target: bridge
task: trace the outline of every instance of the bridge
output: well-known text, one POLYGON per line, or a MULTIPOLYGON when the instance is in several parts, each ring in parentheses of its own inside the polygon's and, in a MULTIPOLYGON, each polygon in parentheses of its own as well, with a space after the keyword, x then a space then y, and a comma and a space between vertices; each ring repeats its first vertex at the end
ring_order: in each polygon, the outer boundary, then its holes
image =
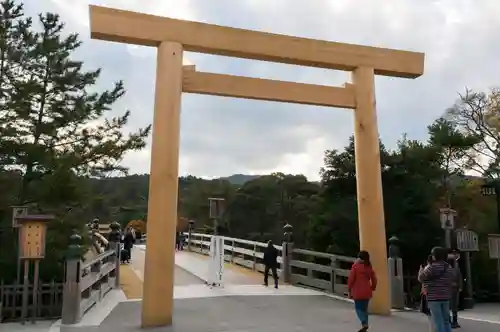
MULTIPOLYGON (((215 332, 230 331, 356 331, 359 327, 352 304, 346 297, 346 280, 349 268, 354 258, 295 248, 291 248, 289 263, 279 260, 281 265, 280 274, 284 275, 284 265, 289 264, 291 268, 289 283, 285 283, 281 277, 279 289, 263 286, 262 263, 264 243, 228 237, 224 237, 225 264, 222 287, 211 287, 206 284, 208 280, 210 243, 212 235, 195 233, 188 239, 186 249, 175 253, 174 322, 172 327, 147 329, 153 331, 211 331, 215 332)), ((93 301, 93 305, 77 316, 71 316, 75 321, 68 323, 63 309, 63 325, 60 320, 51 327, 50 332, 107 331, 140 331, 141 303, 145 256, 147 250, 147 242, 134 246, 131 265, 120 265, 119 273, 111 277, 104 274, 112 270, 109 251, 102 254, 94 261, 86 263, 91 270, 92 280, 106 280, 90 288, 94 290, 79 298, 79 308, 93 301), (102 295, 103 286, 108 290, 110 284, 117 286, 102 295)), ((396 331, 417 332, 429 330, 427 318, 419 313, 408 309, 392 310, 391 316, 372 316, 370 331, 396 331)), ((462 331, 477 331, 488 332, 498 331, 500 322, 498 318, 486 316, 468 318, 467 313, 461 316, 462 331)), ((275 246, 282 252, 282 246, 275 246)))

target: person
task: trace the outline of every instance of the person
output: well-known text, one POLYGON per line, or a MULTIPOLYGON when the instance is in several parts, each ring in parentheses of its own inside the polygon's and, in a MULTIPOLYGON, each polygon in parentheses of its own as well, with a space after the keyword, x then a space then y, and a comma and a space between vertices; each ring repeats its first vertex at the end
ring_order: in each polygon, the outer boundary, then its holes
POLYGON ((176 251, 178 251, 182 250, 182 233, 180 232, 176 232, 176 246, 175 244, 176 251))
POLYGON ((123 260, 127 262, 130 263, 131 258, 131 254, 134 242, 135 242, 135 237, 133 233, 131 228, 130 227, 126 229, 126 230, 123 241, 124 245, 124 249, 126 252, 126 259, 123 260))
POLYGON ((354 300, 355 311, 362 326, 359 332, 367 331, 369 327, 369 321, 368 308, 369 302, 377 286, 377 278, 374 270, 372 267, 370 260, 370 256, 368 252, 363 250, 359 252, 357 258, 351 268, 348 278, 348 288, 349 298, 354 300))
POLYGON ((452 292, 450 302, 450 307, 452 315, 451 316, 451 325, 452 329, 460 328, 461 327, 458 322, 458 309, 460 292, 462 291, 462 277, 459 266, 458 262, 459 256, 454 250, 448 256, 448 263, 454 270, 455 274, 455 278, 452 284, 452 292))
POLYGON ((179 232, 179 238, 180 236, 179 245, 179 250, 182 251, 184 249, 185 237, 183 232, 179 232))
POLYGON ((447 257, 447 250, 441 247, 436 247, 431 250, 432 262, 426 266, 421 266, 418 275, 418 279, 423 285, 426 292, 427 302, 434 328, 436 332, 451 332, 450 315, 450 301, 452 293, 452 284, 455 279, 455 274, 453 270, 446 261, 447 257))
POLYGON ((269 270, 271 270, 275 285, 275 289, 278 289, 278 279, 277 270, 278 264, 277 260, 278 254, 278 250, 274 246, 272 241, 269 240, 263 256, 263 262, 265 266, 264 273, 264 286, 268 287, 268 282, 269 270))
MULTIPOLYGON (((421 296, 420 311, 425 314, 428 318, 429 324, 429 331, 431 332, 435 332, 434 325, 432 321, 431 314, 428 307, 427 295, 427 291, 425 286, 426 285, 422 284, 421 289, 421 296)), ((427 259, 426 266, 431 264, 433 259, 431 254, 429 255, 427 259)))

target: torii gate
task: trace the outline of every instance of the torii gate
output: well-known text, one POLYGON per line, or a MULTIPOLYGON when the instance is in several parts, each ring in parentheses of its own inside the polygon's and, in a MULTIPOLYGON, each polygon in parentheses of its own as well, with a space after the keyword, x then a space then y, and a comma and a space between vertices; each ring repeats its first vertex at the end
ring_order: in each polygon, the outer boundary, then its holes
POLYGON ((142 327, 149 327, 170 325, 172 321, 173 300, 174 244, 177 216, 179 147, 181 92, 347 108, 354 110, 354 128, 360 247, 370 252, 375 270, 379 276, 379 285, 372 302, 372 312, 389 315, 391 305, 390 301, 380 160, 374 86, 374 75, 380 75, 407 78, 417 78, 423 74, 424 64, 424 54, 420 53, 315 40, 246 30, 156 16, 90 5, 90 26, 92 38, 157 48, 157 63, 148 212, 148 249, 146 253, 142 307, 142 327), (183 70, 183 51, 187 51, 348 71, 352 71, 352 82, 340 87, 326 86, 198 72, 191 65, 183 70))

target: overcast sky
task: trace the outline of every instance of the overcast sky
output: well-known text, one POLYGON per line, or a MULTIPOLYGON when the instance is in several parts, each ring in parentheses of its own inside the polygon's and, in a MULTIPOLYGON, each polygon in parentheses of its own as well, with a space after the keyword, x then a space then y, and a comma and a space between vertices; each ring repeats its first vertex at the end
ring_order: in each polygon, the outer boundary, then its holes
MULTIPOLYGON (((95 4, 153 14, 241 28, 327 40, 426 52, 424 76, 414 80, 380 77, 375 80, 380 134, 385 145, 392 148, 404 132, 414 139, 426 139, 426 126, 443 113, 466 87, 483 90, 500 85, 500 0, 237 0, 25 0, 27 14, 49 11, 58 12, 66 22, 68 31, 79 32, 84 43, 77 55, 90 68, 102 67, 103 71, 99 86, 110 87, 113 81, 123 79, 128 92, 112 111, 117 115, 130 108, 132 114, 128 131, 152 123, 154 89, 155 49, 94 40, 89 40, 88 5, 95 4)), ((339 109, 184 94, 182 104, 180 173, 206 177, 225 176, 236 173, 263 174, 276 171, 305 174, 309 179, 317 179, 325 149, 342 148, 353 131, 352 111, 339 109)), ((348 73, 245 60, 186 53, 186 57, 202 71, 330 85, 339 85, 349 80, 348 73)), ((149 173, 150 143, 144 151, 129 154, 123 162, 134 173, 149 173)))

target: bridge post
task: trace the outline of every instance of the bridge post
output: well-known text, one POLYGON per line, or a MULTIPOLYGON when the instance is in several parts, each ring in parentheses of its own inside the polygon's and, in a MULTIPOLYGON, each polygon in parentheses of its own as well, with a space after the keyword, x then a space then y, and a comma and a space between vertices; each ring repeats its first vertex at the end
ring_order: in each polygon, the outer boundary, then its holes
POLYGON ((234 255, 235 243, 234 238, 231 242, 232 249, 231 250, 231 262, 233 265, 234 261, 234 255))
POLYGON ((291 264, 293 249, 293 241, 292 234, 293 227, 287 223, 284 227, 284 240, 282 244, 282 275, 284 283, 292 283, 291 277, 292 273, 291 268, 291 264))
POLYGON ((121 235, 120 228, 120 224, 116 222, 112 222, 110 226, 111 231, 109 235, 109 244, 111 249, 115 251, 115 262, 116 266, 115 273, 115 283, 114 287, 119 289, 120 285, 120 257, 121 253, 120 246, 120 241, 121 235))
POLYGON ((70 244, 69 244, 66 258, 65 277, 63 289, 63 303, 61 320, 62 324, 73 324, 78 322, 81 314, 80 309, 81 296, 80 283, 81 248, 80 244, 82 237, 75 232, 70 238, 70 244))
POLYGON ((333 257, 331 259, 330 265, 332 270, 331 275, 331 281, 332 289, 332 293, 334 293, 338 292, 337 282, 337 269, 340 267, 337 258, 333 257))
POLYGON ((388 241, 389 245, 389 258, 388 258, 390 290, 391 298, 391 307, 394 309, 404 309, 405 305, 404 287, 403 266, 402 260, 400 256, 399 244, 399 240, 396 236, 392 236, 388 241))
POLYGON ((189 220, 188 223, 188 251, 191 251, 192 236, 192 232, 194 221, 195 220, 189 220))
POLYGON ((257 259, 257 255, 256 255, 258 248, 257 250, 257 246, 258 245, 254 244, 253 253, 253 265, 252 270, 256 271, 257 259))

